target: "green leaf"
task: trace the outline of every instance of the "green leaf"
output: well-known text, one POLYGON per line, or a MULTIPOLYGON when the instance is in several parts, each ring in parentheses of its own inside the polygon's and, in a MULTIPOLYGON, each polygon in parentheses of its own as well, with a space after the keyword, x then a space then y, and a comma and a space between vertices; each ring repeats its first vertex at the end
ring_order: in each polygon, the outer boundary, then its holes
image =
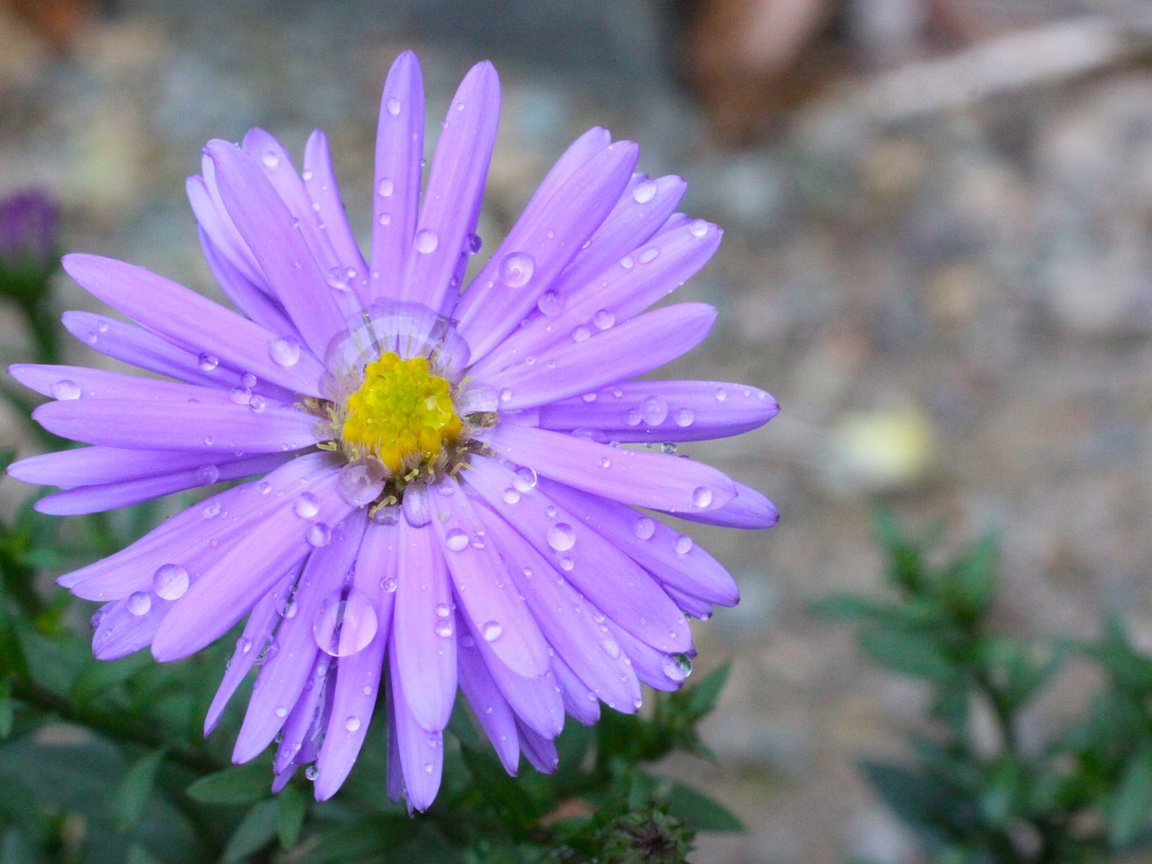
POLYGON ((937 635, 933 633, 894 629, 878 629, 861 632, 859 639, 860 648, 874 662, 890 670, 914 677, 920 677, 938 681, 946 680, 954 674, 954 665, 949 659, 937 635))
POLYGON ((969 548, 945 573, 946 598, 958 614, 970 620, 977 618, 985 612, 994 594, 997 582, 997 572, 998 544, 995 536, 989 534, 969 548))
POLYGON ((124 864, 162 864, 145 847, 137 843, 133 843, 129 848, 124 864))
POLYGON ((731 663, 726 661, 689 690, 688 705, 689 710, 696 716, 702 716, 712 711, 726 683, 731 671, 731 663))
POLYGON ((931 841, 942 842, 948 839, 947 820, 958 804, 937 779, 927 774, 890 764, 865 762, 860 766, 873 787, 890 809, 906 824, 931 841))
MULTIPOLYGON (((414 824, 406 817, 383 817, 375 816, 341 824, 320 834, 315 845, 311 845, 304 860, 318 864, 337 862, 341 864, 362 860, 383 861, 386 852, 390 852, 397 842, 414 824)), ((398 856, 397 861, 406 859, 398 856)))
POLYGON ((851 621, 859 620, 873 617, 884 608, 884 604, 860 595, 844 593, 834 593, 818 599, 809 605, 810 613, 823 617, 851 621))
POLYGON ((138 652, 118 660, 94 662, 86 666, 76 678, 71 686, 71 695, 75 701, 83 703, 88 702, 104 694, 107 690, 124 682, 137 673, 154 665, 154 661, 148 652, 138 652))
POLYGON ((231 836, 221 857, 222 862, 238 861, 265 846, 276 836, 278 820, 277 803, 273 800, 264 800, 254 805, 247 813, 231 836))
POLYGON ((0 681, 0 740, 7 739, 11 734, 14 718, 14 706, 11 691, 11 685, 9 681, 0 681))
POLYGON ((149 803, 157 772, 163 761, 166 751, 162 748, 144 755, 130 767, 117 785, 113 793, 118 826, 121 831, 126 830, 138 821, 145 811, 149 803))
POLYGON ((1115 848, 1120 848, 1131 842, 1147 824, 1152 806, 1152 747, 1145 745, 1128 764, 1120 778, 1117 789, 1106 809, 1109 842, 1115 848))
POLYGON ((199 802, 210 804, 247 804, 267 798, 271 795, 271 777, 268 766, 262 761, 238 766, 204 776, 193 783, 186 790, 188 796, 199 802))
POLYGON ((296 846, 304 821, 307 809, 307 801, 305 795, 297 786, 288 785, 279 794, 277 801, 277 831, 281 847, 286 850, 290 850, 296 846))
POLYGON ((739 832, 744 830, 743 824, 730 810, 716 800, 686 784, 676 783, 671 788, 667 795, 666 801, 669 812, 684 821, 688 826, 696 831, 729 832, 739 832))

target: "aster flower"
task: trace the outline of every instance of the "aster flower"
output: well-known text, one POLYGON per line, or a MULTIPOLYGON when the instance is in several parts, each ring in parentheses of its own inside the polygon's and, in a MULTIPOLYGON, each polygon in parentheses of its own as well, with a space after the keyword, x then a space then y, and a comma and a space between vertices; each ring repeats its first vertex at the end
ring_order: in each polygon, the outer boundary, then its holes
POLYGON ((635 380, 698 345, 717 316, 709 305, 685 303, 648 310, 703 266, 721 241, 716 226, 674 212, 685 183, 636 173, 637 147, 595 128, 576 140, 548 173, 506 239, 465 285, 465 271, 481 242, 474 232, 497 125, 499 80, 488 62, 472 68, 450 104, 421 199, 423 96, 419 62, 408 52, 394 63, 384 88, 378 131, 371 245, 365 259, 348 226, 323 133, 312 133, 298 174, 284 148, 265 131, 251 130, 240 145, 211 141, 188 189, 207 263, 240 315, 146 269, 91 255, 68 255, 64 268, 83 288, 136 323, 78 311, 64 314, 66 329, 95 350, 173 381, 70 366, 17 365, 10 374, 51 400, 33 414, 47 430, 92 446, 24 459, 9 469, 18 480, 62 487, 36 504, 46 514, 79 514, 125 506, 178 491, 245 479, 174 516, 123 551, 59 578, 79 597, 105 602, 93 619, 95 655, 113 659, 149 646, 160 662, 187 657, 247 619, 204 726, 207 734, 252 668, 260 668, 233 754, 237 763, 251 759, 276 740, 274 789, 305 764, 319 800, 334 794, 351 769, 375 709, 385 712, 389 735, 388 791, 418 810, 431 805, 441 780, 443 733, 459 688, 510 774, 523 756, 542 771, 552 770, 564 715, 594 723, 601 704, 629 713, 641 707, 641 683, 667 691, 680 685, 693 652, 688 620, 739 599, 730 574, 688 537, 646 512, 741 528, 768 527, 777 517, 768 499, 714 469, 657 445, 732 435, 762 425, 778 411, 775 401, 761 390, 731 383, 635 380))

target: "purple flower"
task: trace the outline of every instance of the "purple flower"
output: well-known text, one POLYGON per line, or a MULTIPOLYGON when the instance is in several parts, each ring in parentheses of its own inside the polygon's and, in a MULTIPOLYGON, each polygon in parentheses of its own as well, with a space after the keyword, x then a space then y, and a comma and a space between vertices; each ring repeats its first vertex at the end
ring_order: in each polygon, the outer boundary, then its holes
POLYGON ((0 291, 21 297, 42 291, 43 282, 55 266, 56 240, 60 214, 57 205, 40 189, 27 189, 0 200, 0 291))
POLYGON ((628 713, 641 706, 641 683, 668 691, 682 683, 693 648, 687 620, 739 599, 730 574, 689 538, 645 511, 742 529, 771 526, 778 515, 765 497, 663 444, 733 435, 762 425, 779 410, 770 395, 747 386, 719 382, 634 380, 697 346, 715 321, 715 309, 696 302, 649 310, 709 260, 722 236, 716 226, 674 212, 685 183, 636 173, 637 147, 596 128, 579 137, 549 172, 508 236, 469 281, 464 275, 481 242, 474 232, 497 125, 499 90, 495 68, 484 62, 471 69, 450 105, 420 204, 424 96, 418 61, 410 52, 397 59, 385 84, 378 130, 371 246, 365 259, 348 227, 323 133, 312 133, 299 174, 282 146, 265 131, 251 130, 240 146, 213 140, 188 188, 207 262, 242 316, 143 268, 89 255, 68 255, 65 269, 82 286, 136 324, 76 311, 63 316, 68 330, 98 351, 175 380, 159 380, 71 366, 14 366, 14 377, 52 400, 33 414, 46 429, 92 447, 32 457, 9 469, 19 480, 62 487, 37 503, 46 514, 79 514, 123 506, 194 487, 253 477, 183 511, 128 548, 58 580, 80 597, 106 602, 94 618, 96 656, 113 659, 148 646, 161 662, 189 656, 248 618, 205 724, 207 732, 254 665, 261 668, 233 754, 237 763, 251 759, 278 738, 274 789, 305 764, 319 800, 334 795, 352 767, 376 706, 386 714, 390 741, 388 792, 418 810, 431 805, 442 777, 442 735, 459 688, 510 774, 523 754, 541 771, 553 770, 564 714, 592 724, 602 703, 628 713))

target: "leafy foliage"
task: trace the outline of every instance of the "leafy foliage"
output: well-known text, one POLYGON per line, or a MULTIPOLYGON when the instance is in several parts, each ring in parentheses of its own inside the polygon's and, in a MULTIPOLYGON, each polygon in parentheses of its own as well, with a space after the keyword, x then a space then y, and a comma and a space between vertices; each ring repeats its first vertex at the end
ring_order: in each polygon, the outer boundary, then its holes
POLYGON ((905 764, 866 762, 862 770, 881 799, 919 837, 932 860, 944 864, 1082 864, 1112 860, 1152 847, 1152 659, 1135 650, 1118 620, 1109 620, 1100 639, 1086 644, 1063 640, 1023 640, 997 631, 990 620, 998 579, 994 538, 983 539, 942 566, 931 563, 924 543, 908 539, 887 516, 880 516, 876 532, 887 557, 882 596, 832 595, 815 603, 816 613, 856 624, 859 648, 875 663, 895 673, 922 680, 931 694, 929 734, 912 736, 913 759, 905 764), (1023 716, 1069 662, 1092 662, 1103 674, 1103 683, 1080 716, 1046 740, 1022 742, 1023 716), (994 741, 980 740, 973 719, 979 710, 994 719, 994 741))

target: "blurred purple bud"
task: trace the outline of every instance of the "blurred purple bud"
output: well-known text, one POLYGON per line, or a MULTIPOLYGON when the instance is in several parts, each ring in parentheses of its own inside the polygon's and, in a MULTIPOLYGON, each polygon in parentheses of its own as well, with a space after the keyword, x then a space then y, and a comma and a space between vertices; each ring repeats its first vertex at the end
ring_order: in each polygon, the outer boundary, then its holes
POLYGON ((56 238, 60 217, 59 207, 44 191, 33 188, 18 192, 0 200, 0 267, 7 271, 21 270, 46 271, 54 265, 56 238))

